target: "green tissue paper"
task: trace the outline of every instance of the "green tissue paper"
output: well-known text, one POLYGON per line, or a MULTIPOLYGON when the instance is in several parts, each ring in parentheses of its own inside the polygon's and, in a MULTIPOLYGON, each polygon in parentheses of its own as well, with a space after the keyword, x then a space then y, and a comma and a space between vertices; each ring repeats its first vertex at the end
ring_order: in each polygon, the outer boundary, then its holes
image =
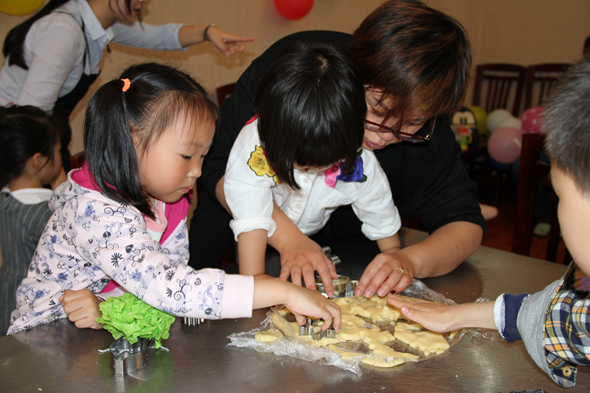
POLYGON ((124 338, 131 344, 137 343, 138 338, 155 339, 155 349, 160 348, 162 339, 168 339, 170 328, 175 319, 175 317, 151 306, 140 300, 131 293, 126 293, 120 297, 109 297, 107 300, 100 303, 99 307, 103 317, 98 318, 97 322, 104 325, 103 327, 111 333, 115 339, 124 338))

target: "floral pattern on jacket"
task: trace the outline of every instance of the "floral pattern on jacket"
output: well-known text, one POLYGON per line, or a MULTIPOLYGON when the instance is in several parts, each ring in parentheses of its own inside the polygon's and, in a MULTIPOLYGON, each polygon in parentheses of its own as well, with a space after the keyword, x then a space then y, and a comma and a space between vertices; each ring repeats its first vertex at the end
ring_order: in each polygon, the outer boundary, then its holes
POLYGON ((205 269, 197 271, 187 266, 189 256, 186 217, 162 244, 153 240, 147 231, 143 215, 134 207, 116 202, 96 191, 82 187, 72 180, 70 172, 69 180, 57 188, 49 205, 54 212, 44 230, 32 260, 28 274, 17 290, 17 309, 12 313, 9 334, 58 319, 67 317, 58 299, 65 291, 86 289, 98 294, 112 278, 125 289, 144 301, 170 314, 213 319, 222 318, 220 305, 224 287, 225 272, 214 269, 205 269))

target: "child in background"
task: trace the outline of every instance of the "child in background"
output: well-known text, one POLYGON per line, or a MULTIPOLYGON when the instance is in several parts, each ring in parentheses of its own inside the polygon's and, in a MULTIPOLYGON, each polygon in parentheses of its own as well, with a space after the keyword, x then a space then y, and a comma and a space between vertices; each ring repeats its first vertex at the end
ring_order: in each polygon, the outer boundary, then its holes
POLYGON ((530 355, 539 367, 561 386, 568 389, 576 384, 577 365, 590 365, 590 292, 576 290, 576 270, 580 269, 586 274, 590 273, 590 251, 588 244, 590 233, 590 57, 571 69, 553 91, 544 111, 544 127, 547 135, 546 149, 551 161, 551 178, 553 187, 559 198, 558 215, 563 237, 567 247, 574 259, 561 279, 552 283, 542 291, 534 294, 501 294, 495 302, 462 304, 454 306, 447 306, 435 304, 414 303, 394 295, 390 295, 389 302, 400 309, 405 317, 415 321, 432 330, 443 332, 469 327, 478 327, 499 330, 502 337, 511 342, 522 338, 530 355))
MULTIPOLYGON (((239 273, 258 276, 265 273, 265 254, 268 238, 272 236, 282 217, 289 219, 306 235, 311 235, 323 228, 332 212, 340 206, 351 204, 355 213, 363 223, 362 230, 369 239, 376 240, 382 253, 398 251, 400 247, 398 232, 402 222, 394 205, 388 181, 373 152, 361 148, 364 132, 363 122, 368 109, 360 72, 337 47, 324 44, 305 44, 301 43, 282 50, 259 82, 254 101, 255 117, 242 129, 230 153, 224 180, 224 189, 227 205, 234 218, 230 224, 238 244, 239 273)), ((293 275, 294 283, 301 285, 300 279, 293 275)), ((392 274, 404 274, 402 268, 392 274)), ((314 275, 312 270, 303 275, 314 275)), ((331 273, 335 279, 336 274, 333 269, 331 273)))
POLYGON ((48 206, 48 202, 53 193, 51 189, 43 188, 44 185, 52 184, 59 175, 61 166, 59 132, 56 121, 39 108, 29 106, 12 106, 0 109, 0 184, 0 247, 2 251, 3 263, 0 269, 0 337, 5 334, 10 322, 10 314, 15 307, 16 290, 21 281, 25 277, 34 252, 44 227, 52 213, 48 206))
MULTIPOLYGON (((306 316, 321 318, 338 329, 340 322, 339 308, 316 292, 277 280, 256 280, 252 277, 226 275, 222 270, 208 269, 196 271, 188 266, 188 250, 186 220, 189 204, 187 196, 201 172, 202 162, 212 143, 217 109, 202 87, 187 74, 167 66, 149 63, 130 67, 117 79, 104 84, 92 97, 87 110, 84 128, 86 163, 82 168, 69 173, 67 182, 57 188, 50 204, 55 211, 42 234, 27 276, 17 290, 17 308, 12 314, 8 335, 67 316, 60 301, 64 292, 86 290, 96 295, 102 291, 111 279, 146 303, 174 315, 209 319, 249 317, 253 308, 260 308, 283 303, 298 314, 298 321, 303 325, 306 316)), ((87 314, 98 312, 95 304, 88 307, 87 314)))
POLYGON ((60 173, 61 159, 59 152, 61 147, 59 130, 54 120, 41 109, 31 106, 14 106, 0 108, 0 248, 2 252, 3 263, 0 269, 0 336, 4 336, 10 323, 10 314, 15 308, 16 290, 22 279, 26 277, 29 265, 42 232, 52 213, 47 203, 53 194, 53 190, 42 187, 53 183, 60 173))

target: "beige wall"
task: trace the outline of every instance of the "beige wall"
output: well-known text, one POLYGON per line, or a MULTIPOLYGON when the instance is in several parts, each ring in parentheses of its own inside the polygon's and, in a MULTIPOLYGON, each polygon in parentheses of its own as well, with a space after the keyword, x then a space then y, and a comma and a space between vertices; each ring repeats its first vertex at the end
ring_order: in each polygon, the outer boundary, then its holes
MULTIPOLYGON (((235 81, 252 60, 277 39, 295 31, 314 29, 325 29, 352 32, 365 16, 383 0, 317 0, 310 14, 298 21, 289 21, 281 17, 274 7, 273 0, 153 0, 148 3, 143 21, 153 24, 172 22, 202 24, 215 23, 228 32, 255 37, 256 41, 249 45, 244 54, 227 58, 215 52, 209 44, 195 46, 184 52, 156 52, 111 45, 112 53, 105 53, 101 75, 91 90, 114 77, 130 64, 147 59, 169 61, 193 74, 210 91, 223 84, 235 81)), ((507 62, 525 65, 547 62, 573 62, 580 58, 584 39, 590 32, 590 2, 582 0, 426 0, 429 5, 447 12, 459 20, 466 27, 472 43, 474 64, 489 62, 507 62)), ((82 134, 83 112, 87 99, 78 105, 72 117, 74 133, 71 151, 75 153, 82 150, 82 134)), ((26 18, 0 14, 0 37, 4 37, 9 29, 26 18)))

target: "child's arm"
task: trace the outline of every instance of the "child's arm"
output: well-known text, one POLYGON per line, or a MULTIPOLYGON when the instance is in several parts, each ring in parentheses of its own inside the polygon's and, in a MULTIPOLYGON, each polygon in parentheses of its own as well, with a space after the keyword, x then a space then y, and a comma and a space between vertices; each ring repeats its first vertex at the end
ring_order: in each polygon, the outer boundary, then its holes
POLYGON ((396 295, 388 295, 388 302, 395 307, 399 308, 405 317, 420 324, 430 330, 438 332, 447 332, 464 328, 484 328, 497 330, 494 320, 494 308, 495 302, 468 303, 452 306, 435 303, 416 301, 396 295))
POLYGON ((260 277, 262 274, 265 277, 270 277, 265 275, 265 257, 268 232, 262 229, 257 229, 247 232, 243 232, 238 235, 238 249, 239 273, 243 275, 248 275, 256 277, 260 277))
POLYGON ((317 291, 296 286, 294 284, 276 279, 256 279, 254 283, 254 290, 253 309, 263 308, 279 304, 283 304, 293 312, 299 325, 303 325, 306 321, 306 317, 312 317, 323 319, 325 323, 322 326, 322 330, 326 330, 331 324, 337 332, 340 326, 341 320, 340 308, 335 304, 317 291))
POLYGON ((75 323, 76 327, 83 328, 102 329, 102 325, 95 321, 102 316, 99 307, 101 301, 90 291, 86 289, 76 291, 72 290, 67 290, 59 299, 70 321, 75 323))

